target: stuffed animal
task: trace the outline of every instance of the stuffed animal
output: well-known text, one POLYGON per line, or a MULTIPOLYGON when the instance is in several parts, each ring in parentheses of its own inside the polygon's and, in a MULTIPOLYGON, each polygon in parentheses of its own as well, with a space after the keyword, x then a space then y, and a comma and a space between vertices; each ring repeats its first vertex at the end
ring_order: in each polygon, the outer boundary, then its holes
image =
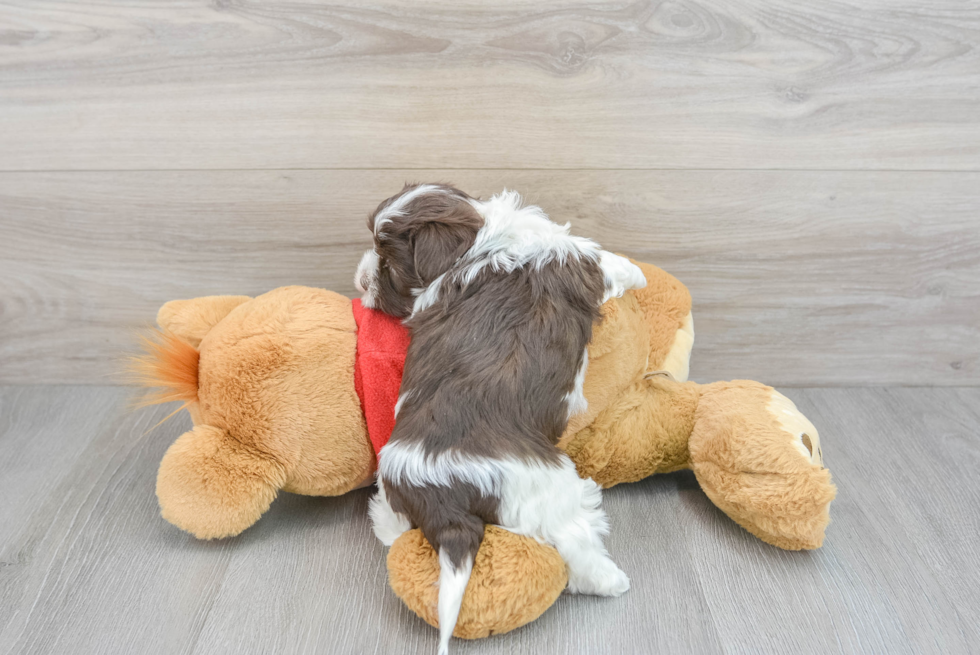
MULTIPOLYGON (((138 360, 144 384, 164 389, 149 402, 183 401, 195 425, 168 449, 159 468, 157 492, 163 518, 203 540, 237 535, 260 518, 280 491, 311 495, 338 495, 373 483, 377 452, 390 434, 408 336, 401 323, 333 292, 307 287, 283 287, 255 298, 219 296, 169 302, 159 310, 160 339, 149 342, 149 353, 138 360)), ((823 463, 818 432, 789 399, 767 386, 753 381, 718 382, 702 385, 686 381, 693 336, 690 293, 678 280, 653 265, 638 263, 648 280, 647 287, 606 302, 589 347, 589 366, 584 388, 589 410, 572 418, 558 445, 570 455, 582 476, 589 476, 605 487, 682 469, 692 469, 705 494, 734 521, 767 543, 786 549, 812 549, 821 546, 835 489, 823 463)), ((514 629, 542 615, 568 583, 564 564, 554 548, 490 525, 476 559, 454 635, 473 639, 514 629)), ((389 581, 394 592, 425 621, 437 626, 438 558, 418 530, 410 530, 393 543, 388 555, 389 581)))

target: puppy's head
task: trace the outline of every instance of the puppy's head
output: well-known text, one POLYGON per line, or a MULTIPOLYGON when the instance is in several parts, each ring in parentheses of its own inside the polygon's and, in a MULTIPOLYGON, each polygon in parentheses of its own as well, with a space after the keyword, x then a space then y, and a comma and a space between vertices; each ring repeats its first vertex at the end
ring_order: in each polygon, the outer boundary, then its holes
POLYGON ((382 202, 368 219, 368 226, 374 236, 374 248, 364 254, 355 275, 355 285, 363 293, 362 304, 398 317, 410 316, 416 298, 430 284, 453 265, 473 244, 483 221, 470 196, 448 185, 417 184, 406 186, 401 192, 382 202))

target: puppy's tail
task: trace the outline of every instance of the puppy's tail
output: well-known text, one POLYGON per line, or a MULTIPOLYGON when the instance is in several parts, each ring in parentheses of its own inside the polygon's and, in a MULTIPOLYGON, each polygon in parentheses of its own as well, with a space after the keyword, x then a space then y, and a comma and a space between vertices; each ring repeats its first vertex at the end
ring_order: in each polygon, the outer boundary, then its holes
POLYGON ((439 553, 440 573, 438 599, 438 612, 440 636, 438 655, 448 655, 448 644, 457 623, 464 594, 471 575, 475 556, 483 536, 483 527, 481 523, 478 533, 468 528, 455 527, 444 531, 439 541, 440 545, 439 553))

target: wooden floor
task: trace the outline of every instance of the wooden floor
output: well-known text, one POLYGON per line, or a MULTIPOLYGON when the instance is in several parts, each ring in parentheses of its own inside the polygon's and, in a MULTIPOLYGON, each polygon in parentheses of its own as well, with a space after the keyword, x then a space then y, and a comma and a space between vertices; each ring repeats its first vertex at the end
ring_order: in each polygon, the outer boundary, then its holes
MULTIPOLYGON (((618 600, 563 595, 541 619, 511 633, 476 642, 455 642, 458 654, 701 653, 967 653, 980 651, 980 577, 977 554, 980 532, 980 388, 784 389, 821 430, 824 453, 839 490, 826 543, 819 551, 791 553, 768 546, 743 531, 712 506, 688 471, 610 489, 604 498, 612 523, 609 550, 632 579, 632 589, 618 600)), ((200 543, 159 518, 154 493, 156 467, 166 448, 189 423, 183 415, 146 434, 169 409, 130 411, 120 387, 0 387, 0 653, 201 653, 436 653, 436 632, 409 612, 387 587, 383 548, 371 534, 366 511, 368 489, 337 498, 310 498, 283 494, 260 522, 237 539, 200 543)))
POLYGON ((617 601, 565 596, 538 621, 509 635, 456 646, 458 653, 980 653, 980 206, 980 0, 336 0, 0 0, 0 386, 0 447, 0 653, 435 653, 435 632, 408 612, 386 587, 383 550, 369 533, 366 490, 331 500, 284 495, 261 522, 238 539, 198 543, 158 518, 154 474, 164 450, 189 423, 183 415, 147 434, 168 410, 128 412, 124 389, 111 386, 136 332, 167 300, 214 294, 259 294, 286 283, 320 286, 353 296, 352 272, 369 239, 364 216, 406 181, 447 180, 478 196, 513 187, 585 237, 668 269, 692 289, 697 337, 691 373, 698 382, 747 377, 782 386, 819 428, 839 491, 825 548, 813 553, 785 553, 755 540, 712 507, 687 472, 610 490, 611 552, 634 581, 630 593, 617 601))

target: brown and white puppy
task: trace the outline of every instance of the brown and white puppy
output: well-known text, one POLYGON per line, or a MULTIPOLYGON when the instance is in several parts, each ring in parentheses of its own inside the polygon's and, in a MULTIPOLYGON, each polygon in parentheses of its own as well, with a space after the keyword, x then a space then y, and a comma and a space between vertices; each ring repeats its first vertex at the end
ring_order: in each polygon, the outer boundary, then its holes
POLYGON ((587 363, 587 346, 601 304, 608 298, 647 283, 640 270, 625 259, 602 250, 593 241, 569 235, 569 226, 553 224, 537 206, 522 206, 518 194, 506 191, 482 202, 444 185, 415 185, 382 203, 368 221, 375 237, 375 248, 364 255, 355 278, 366 305, 406 319, 412 338, 407 354, 394 431, 379 457, 379 493, 372 499, 371 514, 376 535, 387 546, 411 526, 418 526, 439 555, 441 569, 438 607, 441 653, 446 653, 486 522, 553 544, 568 564, 570 591, 615 596, 629 589, 628 577, 610 560, 601 539, 609 530, 597 483, 579 477, 570 459, 555 446, 571 415, 587 408, 582 389, 587 363))

